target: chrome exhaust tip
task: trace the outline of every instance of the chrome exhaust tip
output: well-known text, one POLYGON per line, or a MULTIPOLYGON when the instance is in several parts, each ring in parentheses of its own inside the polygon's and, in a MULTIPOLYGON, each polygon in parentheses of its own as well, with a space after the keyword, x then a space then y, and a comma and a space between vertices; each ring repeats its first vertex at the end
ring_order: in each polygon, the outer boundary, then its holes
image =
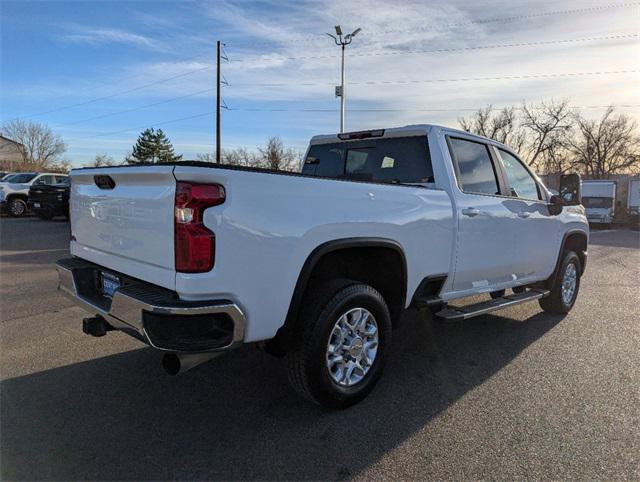
POLYGON ((220 355, 222 353, 217 353, 182 354, 168 353, 163 356, 162 361, 162 366, 166 373, 170 375, 175 376, 185 372, 220 355))

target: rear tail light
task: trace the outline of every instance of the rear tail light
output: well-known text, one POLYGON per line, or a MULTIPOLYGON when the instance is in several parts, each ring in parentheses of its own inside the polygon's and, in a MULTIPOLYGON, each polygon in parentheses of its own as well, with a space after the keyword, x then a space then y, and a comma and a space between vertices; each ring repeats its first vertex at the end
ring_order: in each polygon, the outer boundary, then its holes
POLYGON ((175 230, 175 268, 177 272, 194 273, 210 271, 214 267, 215 253, 215 234, 203 225, 203 213, 206 208, 221 204, 225 201, 225 191, 223 186, 216 184, 198 184, 183 182, 178 182, 176 186, 175 203, 175 218, 174 222, 175 230))

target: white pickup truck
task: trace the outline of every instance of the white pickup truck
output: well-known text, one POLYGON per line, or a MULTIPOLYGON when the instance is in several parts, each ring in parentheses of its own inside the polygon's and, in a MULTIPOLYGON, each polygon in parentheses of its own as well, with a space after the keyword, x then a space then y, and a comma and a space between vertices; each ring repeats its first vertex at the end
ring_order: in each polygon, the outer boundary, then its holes
POLYGON ((71 257, 58 261, 59 287, 95 316, 84 319, 84 332, 98 337, 110 330, 121 330, 164 352, 163 364, 169 373, 180 372, 241 344, 258 343, 272 353, 287 357, 290 382, 301 395, 328 407, 346 407, 368 395, 382 372, 394 327, 408 308, 430 308, 437 318, 448 321, 461 320, 536 299, 546 312, 567 313, 575 302, 587 258, 588 226, 580 199, 580 179, 576 174, 563 177, 560 196, 553 196, 508 147, 494 141, 452 129, 429 125, 415 126, 313 137, 300 173, 275 172, 195 162, 140 166, 77 169, 71 172, 71 257), (454 308, 448 302, 481 293, 488 299, 454 308))

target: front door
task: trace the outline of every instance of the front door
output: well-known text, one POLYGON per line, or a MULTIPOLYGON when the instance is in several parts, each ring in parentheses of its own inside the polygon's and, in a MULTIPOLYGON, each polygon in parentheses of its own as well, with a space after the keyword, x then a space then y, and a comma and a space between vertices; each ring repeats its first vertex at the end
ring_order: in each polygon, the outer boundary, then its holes
POLYGON ((556 254, 560 233, 558 218, 550 214, 541 189, 532 175, 525 166, 523 162, 512 153, 498 147, 496 151, 508 184, 508 192, 512 199, 505 202, 512 214, 519 235, 515 243, 516 251, 515 255, 520 257, 519 270, 513 274, 518 280, 533 281, 544 279, 553 271, 557 259, 556 254))

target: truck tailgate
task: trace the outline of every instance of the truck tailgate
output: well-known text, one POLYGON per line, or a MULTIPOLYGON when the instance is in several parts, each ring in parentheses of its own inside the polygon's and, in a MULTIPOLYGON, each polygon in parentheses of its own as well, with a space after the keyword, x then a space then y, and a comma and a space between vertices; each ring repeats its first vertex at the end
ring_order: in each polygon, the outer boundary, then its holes
POLYGON ((174 200, 176 183, 173 174, 173 166, 142 166, 135 167, 83 169, 71 172, 71 197, 70 201, 72 237, 71 248, 72 254, 119 272, 171 289, 175 288, 174 253, 174 200))

